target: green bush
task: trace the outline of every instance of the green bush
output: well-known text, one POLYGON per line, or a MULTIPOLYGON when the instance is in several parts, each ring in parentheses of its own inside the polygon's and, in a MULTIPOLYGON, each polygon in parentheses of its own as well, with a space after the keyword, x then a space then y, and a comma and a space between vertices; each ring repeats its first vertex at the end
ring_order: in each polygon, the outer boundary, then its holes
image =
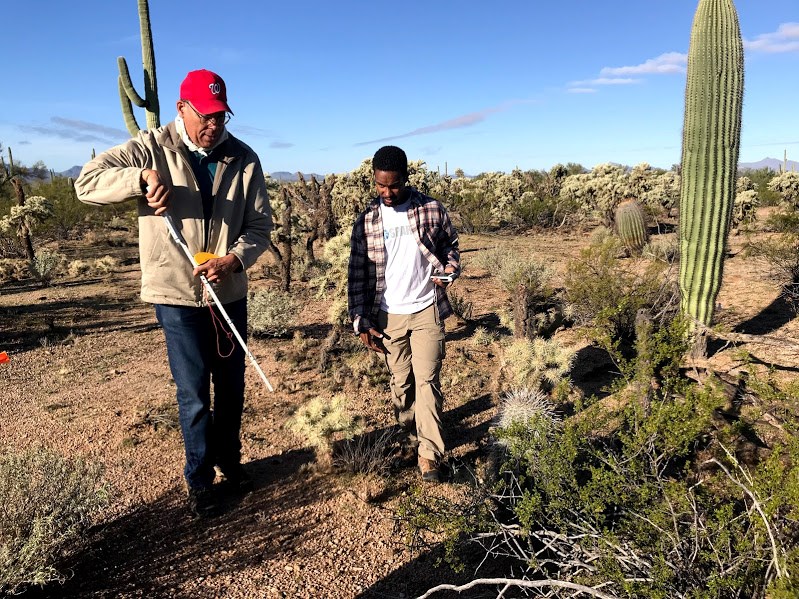
POLYGON ((291 293, 278 290, 264 289, 251 293, 248 303, 248 324, 250 332, 254 335, 280 337, 286 335, 292 327, 297 326, 299 313, 302 307, 299 301, 291 293))
POLYGON ((566 298, 578 323, 590 326, 595 340, 608 350, 617 348, 621 342, 630 343, 634 337, 636 316, 640 310, 645 310, 662 321, 672 316, 677 311, 679 296, 673 272, 669 271, 669 265, 659 261, 653 262, 646 260, 620 260, 621 246, 619 239, 608 237, 598 244, 592 244, 581 251, 578 259, 568 264, 564 281, 566 298))
POLYGON ((58 560, 78 539, 95 514, 108 503, 108 492, 102 481, 100 466, 80 459, 64 458, 44 449, 32 449, 23 453, 9 453, 0 455, 0 594, 4 591, 14 593, 32 585, 42 586, 51 581, 63 580, 66 575, 58 570, 58 560))
MULTIPOLYGON (((631 385, 561 423, 546 400, 528 391, 512 401, 513 409, 501 406, 494 449, 501 454, 497 474, 456 504, 437 505, 422 499, 400 509, 412 538, 418 538, 421 527, 443 533, 447 558, 453 562, 472 553, 475 543, 484 547, 485 561, 496 560, 492 569, 502 565, 517 579, 570 581, 612 596, 635 599, 683 597, 697 599, 796 597, 795 571, 799 563, 799 449, 795 418, 785 417, 786 434, 748 464, 742 462, 740 449, 750 442, 753 421, 745 415, 735 422, 718 416, 729 400, 719 381, 711 376, 703 386, 680 377, 678 367, 655 372, 660 384, 644 394, 631 385)), ((678 364, 683 348, 684 326, 662 327, 647 354, 661 364, 678 364)), ((795 388, 781 389, 771 381, 757 381, 751 372, 748 389, 772 405, 796 405, 795 388)), ((642 366, 633 366, 630 371, 647 370, 642 366)))

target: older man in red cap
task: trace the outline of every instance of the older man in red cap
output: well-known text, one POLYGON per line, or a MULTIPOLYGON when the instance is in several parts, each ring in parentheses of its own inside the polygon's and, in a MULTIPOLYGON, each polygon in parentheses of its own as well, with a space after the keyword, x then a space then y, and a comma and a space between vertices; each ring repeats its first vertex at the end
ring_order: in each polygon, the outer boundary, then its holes
POLYGON ((133 200, 138 203, 142 300, 155 304, 155 314, 164 331, 170 368, 177 388, 177 400, 186 458, 184 473, 188 489, 188 506, 195 516, 211 516, 219 505, 213 484, 218 466, 229 488, 243 492, 252 487, 252 480, 241 464, 240 431, 244 397, 244 351, 229 335, 225 337, 218 309, 209 303, 198 275, 205 274, 237 330, 244 336, 247 330, 247 270, 267 247, 273 225, 261 163, 253 150, 229 133, 226 126, 231 114, 225 83, 219 75, 207 70, 190 71, 181 85, 176 119, 163 127, 139 132, 138 136, 97 156, 84 167, 75 184, 80 201, 101 205, 133 200), (179 246, 170 239, 168 228, 162 217, 167 210, 192 253, 204 252, 216 255, 193 270, 179 246))

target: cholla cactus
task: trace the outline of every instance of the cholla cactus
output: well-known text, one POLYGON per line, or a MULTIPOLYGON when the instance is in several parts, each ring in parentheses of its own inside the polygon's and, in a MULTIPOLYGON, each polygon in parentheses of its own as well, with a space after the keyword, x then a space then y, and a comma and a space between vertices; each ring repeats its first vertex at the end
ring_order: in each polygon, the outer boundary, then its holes
POLYGON ((503 362, 511 382, 515 386, 548 392, 555 388, 561 381, 567 377, 575 358, 575 350, 563 347, 557 340, 540 338, 528 339, 521 338, 513 341, 505 348, 503 362))
POLYGON ((337 433, 344 438, 350 439, 361 432, 363 427, 359 420, 347 408, 348 398, 343 394, 338 394, 330 398, 316 397, 300 407, 287 424, 290 429, 316 449, 318 457, 323 460, 328 461, 332 458, 332 445, 334 437, 337 433))
POLYGON ((760 203, 758 193, 754 185, 748 177, 740 177, 736 186, 736 194, 733 205, 731 225, 734 229, 741 225, 750 224, 756 220, 757 215, 756 210, 760 203))
POLYGON ((628 197, 649 197, 656 186, 658 176, 648 163, 641 163, 628 171, 620 164, 604 163, 594 167, 590 173, 577 174, 566 177, 560 189, 561 198, 577 202, 586 215, 597 215, 602 223, 608 226, 612 225, 616 207, 621 201, 628 197))
POLYGON ((336 180, 331 193, 332 197, 332 204, 331 208, 336 223, 340 226, 342 231, 350 231, 358 214, 367 206, 370 198, 376 195, 373 178, 373 172, 370 159, 365 159, 354 171, 336 176, 336 180))
POLYGON ((36 226, 48 218, 53 215, 53 205, 50 200, 42 196, 31 196, 26 199, 24 206, 12 206, 8 215, 3 216, 0 220, 0 230, 7 232, 13 231, 17 232, 24 228, 30 231, 34 230, 36 226))
POLYGON ((781 203, 785 206, 794 209, 799 209, 799 172, 791 171, 781 173, 770 180, 768 184, 768 189, 779 194, 781 199, 781 203))

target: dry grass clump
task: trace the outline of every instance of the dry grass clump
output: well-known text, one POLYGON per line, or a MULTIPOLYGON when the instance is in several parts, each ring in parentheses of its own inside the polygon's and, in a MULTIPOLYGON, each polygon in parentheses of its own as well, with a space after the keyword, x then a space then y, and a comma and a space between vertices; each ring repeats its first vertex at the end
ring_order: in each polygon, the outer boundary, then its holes
POLYGON ((378 433, 358 435, 351 439, 347 439, 336 445, 333 454, 333 462, 335 466, 343 471, 356 475, 385 475, 390 469, 392 461, 391 446, 395 439, 395 434, 390 428, 378 433))

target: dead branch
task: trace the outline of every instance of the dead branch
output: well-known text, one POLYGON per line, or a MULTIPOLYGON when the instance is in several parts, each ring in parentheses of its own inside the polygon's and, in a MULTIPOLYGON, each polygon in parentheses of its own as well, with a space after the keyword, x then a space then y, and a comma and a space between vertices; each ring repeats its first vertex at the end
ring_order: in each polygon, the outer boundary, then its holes
POLYGON ((787 337, 783 337, 771 335, 756 335, 740 333, 724 332, 717 331, 710 328, 698 321, 694 321, 697 331, 706 336, 726 341, 732 343, 750 343, 775 346, 783 347, 790 346, 799 350, 799 340, 787 337))
POLYGON ((602 599, 619 599, 617 596, 609 595, 590 587, 566 581, 550 580, 533 581, 503 578, 488 578, 484 579, 476 579, 463 585, 442 584, 432 588, 416 599, 426 599, 438 591, 451 590, 459 593, 463 591, 468 590, 480 585, 503 585, 503 588, 499 596, 502 596, 509 587, 514 586, 524 588, 560 588, 573 590, 579 593, 584 593, 602 599))
MULTIPOLYGON (((705 464, 711 463, 717 465, 733 483, 737 486, 749 497, 760 516, 765 526, 770 542, 772 550, 772 564, 775 570, 777 578, 787 577, 787 573, 780 564, 780 552, 770 523, 762 507, 753 492, 739 480, 720 462, 717 459, 713 458, 705 462, 705 464)), ((744 475, 748 477, 748 473, 744 472, 744 475)), ((739 464, 739 469, 743 471, 739 464)))

